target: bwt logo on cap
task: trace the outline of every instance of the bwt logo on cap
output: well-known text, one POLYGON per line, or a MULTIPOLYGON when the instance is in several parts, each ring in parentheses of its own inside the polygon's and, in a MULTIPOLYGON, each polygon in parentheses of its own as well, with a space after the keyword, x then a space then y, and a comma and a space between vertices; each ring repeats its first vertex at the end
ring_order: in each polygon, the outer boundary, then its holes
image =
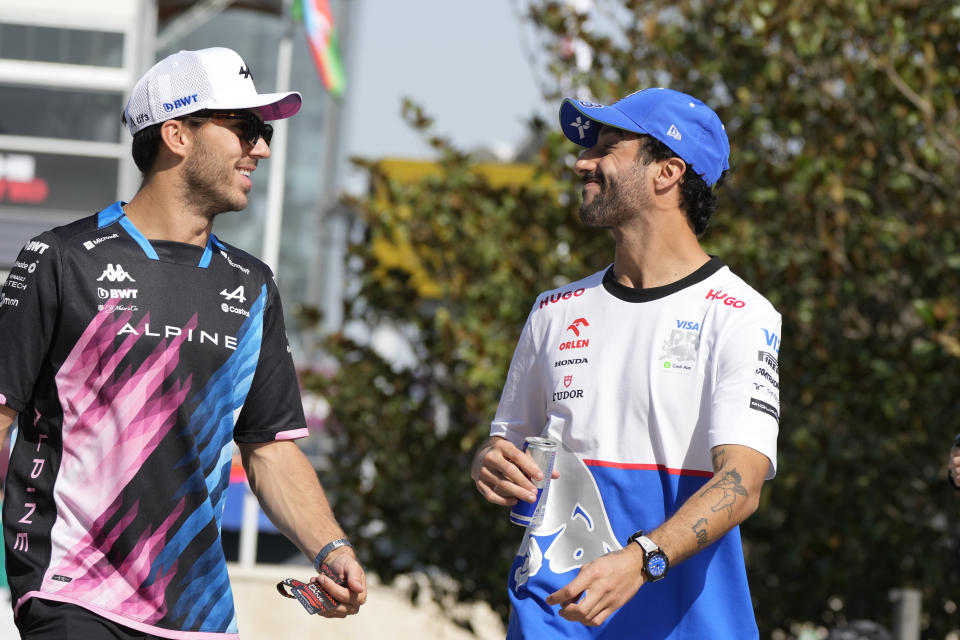
POLYGON ((179 109, 198 102, 198 94, 193 94, 191 95, 176 99, 173 103, 161 103, 166 112, 171 112, 177 109, 179 109))

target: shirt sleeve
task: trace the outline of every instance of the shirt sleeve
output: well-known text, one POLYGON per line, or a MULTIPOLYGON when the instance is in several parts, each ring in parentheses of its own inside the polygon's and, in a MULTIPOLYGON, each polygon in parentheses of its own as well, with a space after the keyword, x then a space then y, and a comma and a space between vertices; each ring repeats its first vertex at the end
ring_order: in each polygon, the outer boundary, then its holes
POLYGON ((20 252, 0 292, 0 403, 20 412, 24 411, 30 403, 41 368, 51 346, 54 329, 59 317, 62 267, 60 245, 55 235, 46 232, 30 240, 20 252))
POLYGON ((531 313, 526 322, 513 355, 497 411, 491 426, 490 435, 503 437, 522 449, 524 437, 540 435, 546 422, 546 397, 542 378, 537 363, 537 346, 534 338, 531 313))
POLYGON ((751 315, 732 327, 720 343, 717 370, 717 383, 712 400, 713 408, 710 430, 710 448, 724 444, 747 445, 765 455, 770 461, 767 480, 776 474, 776 444, 779 428, 780 405, 778 360, 781 330, 781 317, 771 306, 763 311, 751 315))
POLYGON ((301 438, 309 435, 303 411, 298 378, 285 330, 282 306, 275 282, 269 277, 267 284, 267 299, 264 311, 262 342, 253 380, 234 430, 234 440, 239 443, 257 443, 301 438))

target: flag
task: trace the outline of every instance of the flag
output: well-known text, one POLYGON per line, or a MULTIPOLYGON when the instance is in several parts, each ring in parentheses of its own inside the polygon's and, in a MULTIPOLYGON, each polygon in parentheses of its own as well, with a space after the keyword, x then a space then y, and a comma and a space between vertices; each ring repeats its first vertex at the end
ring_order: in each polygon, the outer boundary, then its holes
POLYGON ((325 88, 335 97, 340 97, 345 87, 345 74, 340 56, 338 40, 330 5, 328 0, 297 0, 293 6, 293 17, 303 21, 309 46, 320 76, 325 88))

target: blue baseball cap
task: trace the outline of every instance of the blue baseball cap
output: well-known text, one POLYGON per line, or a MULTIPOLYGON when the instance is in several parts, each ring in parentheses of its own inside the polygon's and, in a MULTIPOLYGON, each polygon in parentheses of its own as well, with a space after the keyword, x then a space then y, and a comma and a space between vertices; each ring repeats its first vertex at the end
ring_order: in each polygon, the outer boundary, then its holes
POLYGON ((729 169, 729 144, 723 124, 715 112, 703 102, 686 94, 665 88, 648 88, 629 95, 609 106, 568 98, 562 102, 559 115, 562 131, 569 140, 588 149, 596 144, 601 126, 606 125, 628 131, 652 136, 667 146, 689 165, 709 186, 713 186, 725 170, 729 169))

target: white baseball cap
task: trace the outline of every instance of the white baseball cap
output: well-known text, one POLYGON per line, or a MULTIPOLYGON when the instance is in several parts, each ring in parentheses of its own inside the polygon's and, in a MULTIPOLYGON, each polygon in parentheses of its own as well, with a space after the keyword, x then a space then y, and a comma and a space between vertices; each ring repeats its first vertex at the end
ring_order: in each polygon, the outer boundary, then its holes
POLYGON ((149 126, 205 109, 224 110, 257 109, 265 121, 287 118, 297 113, 302 105, 301 93, 297 92, 258 94, 249 68, 235 51, 221 46, 194 51, 181 51, 167 57, 154 65, 135 85, 123 113, 122 120, 132 135, 149 126))

